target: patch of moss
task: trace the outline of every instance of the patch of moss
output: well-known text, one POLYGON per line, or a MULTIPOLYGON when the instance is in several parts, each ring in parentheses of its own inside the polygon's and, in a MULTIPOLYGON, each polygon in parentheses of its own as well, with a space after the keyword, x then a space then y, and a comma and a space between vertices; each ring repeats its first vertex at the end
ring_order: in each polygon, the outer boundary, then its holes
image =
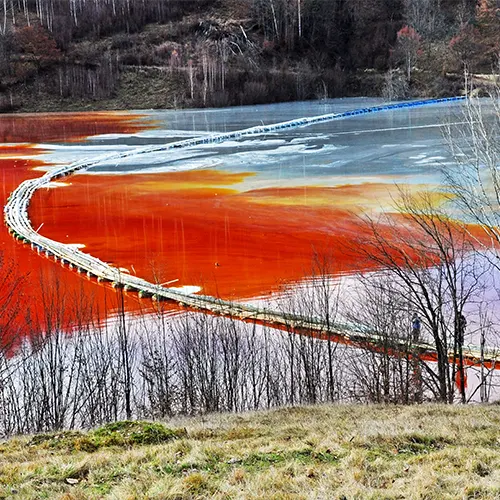
POLYGON ((67 449, 88 452, 94 452, 101 448, 113 446, 124 447, 161 444, 185 436, 187 431, 170 429, 159 423, 124 421, 109 424, 85 434, 78 431, 68 431, 57 433, 42 434, 36 435, 28 442, 29 446, 39 446, 52 449, 67 449))
POLYGON ((89 438, 90 436, 98 447, 109 446, 123 446, 146 445, 152 445, 164 443, 174 439, 186 436, 186 430, 175 430, 168 428, 163 425, 158 423, 146 422, 123 421, 108 424, 89 433, 89 438))
POLYGON ((249 455, 240 462, 244 467, 251 468, 255 468, 259 469, 268 467, 277 464, 285 462, 285 454, 281 452, 269 452, 267 453, 254 453, 249 455))
POLYGON ((398 441, 396 445, 398 453, 415 454, 425 454, 442 449, 451 442, 450 439, 440 436, 435 436, 413 433, 401 437, 398 441))
POLYGON ((62 431, 55 433, 50 433, 38 434, 32 437, 28 443, 28 446, 39 446, 43 448, 60 449, 73 448, 75 441, 86 437, 81 431, 62 431))

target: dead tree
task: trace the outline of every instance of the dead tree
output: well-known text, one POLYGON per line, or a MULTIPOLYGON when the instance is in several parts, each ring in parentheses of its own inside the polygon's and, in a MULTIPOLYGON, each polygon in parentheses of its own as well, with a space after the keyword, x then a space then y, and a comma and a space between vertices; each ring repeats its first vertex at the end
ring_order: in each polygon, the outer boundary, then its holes
MULTIPOLYGON (((466 313, 466 307, 483 291, 489 265, 480 260, 469 235, 466 225, 451 220, 444 212, 437 209, 430 194, 414 196, 401 192, 401 199, 396 206, 404 216, 404 221, 398 221, 389 215, 384 215, 377 220, 366 218, 364 224, 370 229, 371 235, 357 245, 360 256, 393 276, 392 291, 394 296, 407 297, 411 302, 412 308, 422 319, 437 354, 436 371, 429 364, 423 365, 432 382, 429 386, 439 401, 450 403, 454 400, 454 387, 457 371, 465 381, 463 358, 463 339, 460 320, 466 313)), ((466 400, 463 383, 460 391, 462 402, 466 400)))

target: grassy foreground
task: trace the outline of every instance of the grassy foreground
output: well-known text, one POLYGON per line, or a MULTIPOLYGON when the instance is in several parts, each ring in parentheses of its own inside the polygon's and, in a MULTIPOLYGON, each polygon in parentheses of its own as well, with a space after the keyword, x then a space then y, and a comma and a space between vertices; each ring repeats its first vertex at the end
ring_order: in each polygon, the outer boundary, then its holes
POLYGON ((192 498, 243 499, 369 499, 396 498, 425 499, 500 498, 500 407, 449 407, 433 405, 420 407, 346 406, 305 407, 239 415, 218 415, 173 421, 166 425, 151 423, 117 423, 87 433, 71 432, 17 438, 0 442, 0 498, 45 498, 71 500, 91 498, 134 499, 188 499, 192 498))

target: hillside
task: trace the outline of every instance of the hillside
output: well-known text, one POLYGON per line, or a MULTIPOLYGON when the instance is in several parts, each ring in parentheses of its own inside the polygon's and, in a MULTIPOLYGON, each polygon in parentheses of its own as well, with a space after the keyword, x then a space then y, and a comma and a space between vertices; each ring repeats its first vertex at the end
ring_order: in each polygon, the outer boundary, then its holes
POLYGON ((497 406, 404 406, 334 406, 304 407, 238 415, 213 415, 169 422, 168 426, 149 423, 118 423, 86 433, 72 432, 16 438, 0 443, 0 498, 26 499, 31 498, 72 499, 101 498, 140 499, 237 498, 288 499, 335 498, 339 499, 400 498, 454 499, 459 498, 493 499, 500 497, 500 417, 497 406))
POLYGON ((461 91, 464 64, 474 73, 491 73, 498 63, 499 11, 496 0, 353 0, 349 2, 324 0, 172 0, 165 2, 154 0, 27 0, 15 2, 5 0, 0 17, 0 111, 79 110, 223 106, 358 95, 384 95, 389 98, 451 95, 461 91))

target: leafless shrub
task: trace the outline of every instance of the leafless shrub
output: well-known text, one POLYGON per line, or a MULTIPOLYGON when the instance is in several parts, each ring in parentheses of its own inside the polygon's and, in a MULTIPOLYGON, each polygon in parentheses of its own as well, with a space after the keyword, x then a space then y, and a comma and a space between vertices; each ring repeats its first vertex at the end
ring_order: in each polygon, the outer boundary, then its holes
POLYGON ((408 81, 405 75, 399 71, 391 68, 386 73, 384 79, 383 90, 382 88, 383 97, 389 101, 401 100, 407 98, 409 94, 409 86, 408 81))

